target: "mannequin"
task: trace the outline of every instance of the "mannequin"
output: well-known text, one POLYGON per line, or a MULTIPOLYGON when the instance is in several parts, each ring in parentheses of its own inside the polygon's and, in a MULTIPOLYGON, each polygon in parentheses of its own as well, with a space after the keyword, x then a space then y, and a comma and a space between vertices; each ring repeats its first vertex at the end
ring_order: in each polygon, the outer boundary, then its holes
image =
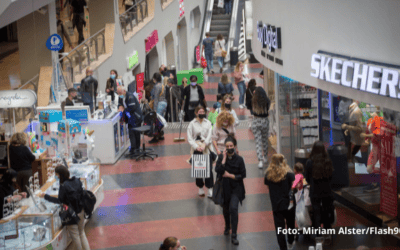
POLYGON ((347 124, 342 124, 342 128, 346 137, 350 134, 350 143, 348 149, 348 162, 349 162, 353 163, 354 159, 354 157, 358 152, 360 150, 361 146, 364 142, 364 140, 361 134, 363 131, 362 127, 363 125, 362 120, 363 114, 356 101, 354 101, 349 107, 349 125, 347 124))
POLYGON ((381 139, 380 141, 381 132, 380 125, 383 118, 379 116, 377 112, 373 112, 372 117, 368 120, 367 127, 367 134, 366 136, 367 140, 371 140, 372 145, 372 149, 369 155, 367 165, 367 169, 368 173, 379 173, 380 171, 375 169, 375 166, 379 159, 379 153, 381 145, 381 139))

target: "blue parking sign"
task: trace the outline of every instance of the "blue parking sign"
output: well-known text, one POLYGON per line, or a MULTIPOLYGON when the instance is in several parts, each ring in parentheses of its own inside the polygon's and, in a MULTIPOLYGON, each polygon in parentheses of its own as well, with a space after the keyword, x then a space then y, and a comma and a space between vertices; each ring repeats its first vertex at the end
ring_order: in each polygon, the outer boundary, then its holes
POLYGON ((63 42, 61 37, 57 34, 52 34, 48 39, 46 43, 47 48, 50 50, 54 51, 58 51, 62 49, 63 47, 63 42))

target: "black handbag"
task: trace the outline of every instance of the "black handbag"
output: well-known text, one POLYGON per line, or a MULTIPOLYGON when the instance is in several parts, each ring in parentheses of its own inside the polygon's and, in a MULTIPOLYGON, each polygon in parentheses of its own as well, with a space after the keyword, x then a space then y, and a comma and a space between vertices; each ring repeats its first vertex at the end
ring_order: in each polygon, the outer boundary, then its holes
POLYGON ((78 215, 71 206, 68 206, 63 204, 59 213, 60 218, 63 226, 70 225, 74 225, 78 223, 80 219, 78 216, 78 215))
POLYGON ((223 206, 224 202, 223 185, 223 181, 222 176, 221 178, 217 178, 217 179, 213 187, 213 194, 212 198, 213 202, 217 205, 223 206))

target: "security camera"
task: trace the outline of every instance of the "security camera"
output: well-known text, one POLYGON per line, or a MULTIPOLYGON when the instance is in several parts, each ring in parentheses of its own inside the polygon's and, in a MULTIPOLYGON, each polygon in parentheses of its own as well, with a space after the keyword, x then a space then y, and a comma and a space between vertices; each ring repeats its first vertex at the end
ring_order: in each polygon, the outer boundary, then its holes
POLYGON ((47 8, 45 7, 43 7, 37 10, 37 12, 41 13, 43 15, 45 15, 47 11, 47 8))

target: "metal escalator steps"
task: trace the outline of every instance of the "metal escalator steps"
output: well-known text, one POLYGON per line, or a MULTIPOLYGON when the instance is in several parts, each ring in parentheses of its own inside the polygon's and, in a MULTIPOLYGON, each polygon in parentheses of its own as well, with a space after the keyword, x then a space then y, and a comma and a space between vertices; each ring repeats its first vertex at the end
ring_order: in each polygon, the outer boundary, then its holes
POLYGON ((230 27, 228 24, 226 25, 211 25, 210 27, 210 31, 229 31, 230 27))
POLYGON ((215 25, 225 25, 229 27, 230 27, 230 20, 212 20, 211 23, 211 27, 215 25))
POLYGON ((211 37, 217 37, 218 34, 222 34, 224 37, 228 37, 229 35, 229 30, 225 30, 223 31, 211 31, 209 32, 211 37))
POLYGON ((212 19, 212 21, 217 20, 229 20, 229 23, 231 19, 231 15, 219 14, 213 14, 212 19))

